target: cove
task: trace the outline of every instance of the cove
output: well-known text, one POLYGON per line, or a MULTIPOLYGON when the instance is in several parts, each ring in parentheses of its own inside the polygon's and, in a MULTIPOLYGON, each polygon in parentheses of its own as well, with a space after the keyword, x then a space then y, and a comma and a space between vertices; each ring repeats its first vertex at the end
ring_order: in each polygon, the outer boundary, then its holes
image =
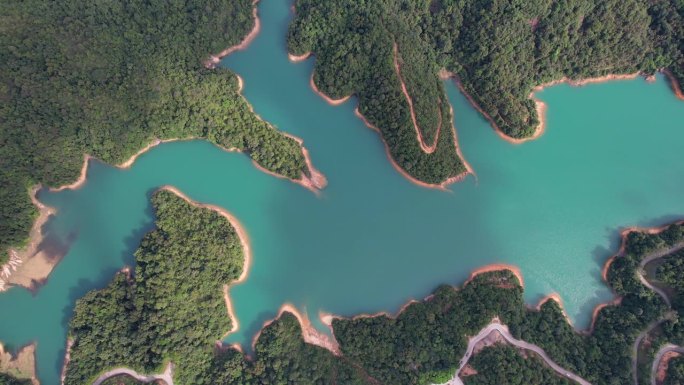
POLYGON ((134 264, 133 254, 143 234, 151 229, 153 220, 148 197, 161 185, 173 185, 196 201, 221 206, 235 215, 248 231, 254 253, 248 279, 230 291, 241 329, 228 337, 228 342, 239 342, 247 349, 252 337, 285 301, 307 311, 314 322, 319 310, 347 316, 384 310, 394 312, 409 299, 425 297, 439 284, 461 284, 472 270, 492 262, 519 265, 525 278, 527 302, 535 303, 546 294, 558 292, 577 328, 587 327, 593 306, 612 297, 599 275, 604 261, 616 251, 620 228, 634 225, 653 226, 684 217, 684 164, 680 158, 684 134, 684 104, 676 99, 663 76, 652 85, 641 79, 575 87, 558 85, 537 94, 548 105, 546 133, 535 141, 516 146, 502 140, 450 82, 446 82, 462 152, 477 174, 443 192, 417 187, 393 170, 378 136, 354 116, 355 99, 333 108, 308 87, 313 61, 296 64, 288 62, 285 44, 287 24, 291 18, 289 1, 265 0, 259 3, 262 31, 246 51, 235 53, 222 62, 244 78, 245 94, 257 113, 280 129, 303 138, 316 167, 327 176, 329 184, 319 197, 297 184, 259 172, 245 155, 225 152, 203 141, 165 143, 142 155, 130 169, 122 170, 93 161, 88 168, 88 180, 82 188, 54 193, 42 191, 38 198, 58 211, 45 227, 52 243, 69 251, 45 284, 34 294, 18 287, 0 295, 0 340, 14 347, 37 341, 38 374, 43 384, 58 384, 68 324, 75 300, 90 290, 103 287, 122 266, 134 264))

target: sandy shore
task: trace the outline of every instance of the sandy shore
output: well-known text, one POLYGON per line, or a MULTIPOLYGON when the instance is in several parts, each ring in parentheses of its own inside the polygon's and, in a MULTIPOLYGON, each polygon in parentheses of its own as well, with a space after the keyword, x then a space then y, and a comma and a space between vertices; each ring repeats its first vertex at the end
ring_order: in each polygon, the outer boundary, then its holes
POLYGON ((291 62, 295 63, 304 61, 311 57, 311 52, 307 52, 307 53, 300 55, 294 55, 290 53, 288 53, 288 58, 291 62))
POLYGON ((252 341, 252 349, 253 351, 262 330, 278 319, 286 312, 293 314, 297 318, 302 330, 302 337, 305 343, 318 346, 328 350, 337 356, 341 355, 338 342, 332 337, 320 332, 314 327, 312 325, 306 313, 299 312, 295 306, 285 302, 278 311, 276 318, 265 322, 259 332, 254 337, 252 341))
POLYGON ((546 125, 544 117, 546 106, 543 102, 534 98, 534 91, 529 96, 534 99, 538 116, 540 122, 532 136, 520 139, 510 137, 503 132, 491 117, 491 116, 484 111, 469 93, 465 90, 459 77, 454 73, 442 69, 439 74, 440 78, 443 80, 452 79, 460 91, 471 105, 475 109, 485 118, 494 129, 498 136, 506 141, 513 144, 519 144, 536 139, 543 134, 546 125))
POLYGON ((244 259, 243 268, 241 274, 238 279, 228 284, 224 285, 223 289, 223 293, 228 315, 232 322, 232 329, 228 331, 224 337, 240 329, 238 319, 235 314, 229 294, 230 288, 245 281, 248 276, 248 272, 252 263, 252 253, 248 235, 244 227, 235 216, 223 208, 215 205, 199 203, 193 200, 176 188, 172 186, 167 185, 160 188, 160 190, 165 190, 173 193, 195 207, 205 208, 216 212, 227 219, 237 234, 243 249, 244 259))
MULTIPOLYGON (((384 139, 379 128, 370 123, 360 112, 357 106, 355 110, 355 114, 366 126, 379 134, 385 148, 386 155, 394 169, 400 174, 412 183, 419 186, 427 188, 449 191, 447 188, 448 185, 462 180, 470 174, 474 174, 468 163, 462 158, 461 158, 467 170, 460 174, 449 178, 439 184, 432 184, 420 181, 409 174, 398 165, 392 156, 388 145, 384 139)), ((460 155, 460 150, 456 144, 458 154, 460 155)), ((455 131, 454 131, 454 137, 456 141, 455 131)))
POLYGON ((630 233, 634 232, 638 232, 650 234, 657 234, 665 230, 672 225, 679 225, 684 224, 684 220, 680 220, 665 225, 653 227, 643 227, 633 226, 625 228, 620 232, 621 239, 620 246, 618 252, 610 257, 604 264, 602 270, 602 278, 607 282, 607 274, 614 259, 620 256, 624 255, 626 249, 627 243, 627 239, 630 233))
POLYGON ((0 373, 6 373, 20 379, 30 379, 34 385, 38 385, 39 383, 36 377, 35 354, 36 347, 35 343, 30 344, 20 349, 15 356, 4 350, 4 346, 0 342, 0 373))
POLYGON ((258 14, 257 4, 259 0, 253 0, 253 11, 254 25, 252 29, 244 39, 238 44, 228 48, 215 55, 210 55, 209 59, 204 62, 205 67, 211 69, 215 68, 220 62, 222 58, 236 51, 243 50, 247 48, 260 32, 261 24, 258 14))
POLYGON ((37 199, 36 195, 42 186, 38 185, 30 189, 29 194, 34 205, 38 210, 39 216, 34 222, 29 235, 29 242, 22 250, 10 249, 8 251, 10 257, 7 263, 0 267, 0 292, 8 289, 13 285, 20 285, 30 290, 34 290, 38 284, 45 281, 52 270, 62 257, 60 256, 49 255, 45 250, 39 249, 44 240, 44 235, 42 229, 49 217, 55 213, 54 209, 43 204, 37 199))
POLYGON ((416 134, 418 142, 422 151, 428 154, 430 154, 434 152, 437 146, 442 126, 442 113, 441 108, 442 101, 439 99, 438 106, 438 117, 439 119, 433 143, 429 145, 425 143, 422 132, 418 124, 413 102, 401 73, 401 67, 398 58, 398 46, 395 41, 393 44, 393 64, 400 83, 401 89, 408 104, 411 118, 416 134))
POLYGON ((684 93, 680 87, 679 84, 672 73, 668 70, 666 70, 666 69, 662 71, 670 81, 670 85, 677 98, 681 100, 684 100, 684 93))
MULTIPOLYGON (((560 308, 563 316, 568 324, 574 328, 574 324, 567 313, 565 309, 564 304, 562 299, 558 293, 552 293, 542 298, 539 302, 533 309, 537 311, 541 311, 542 306, 549 301, 555 301, 560 308)), ((593 324, 593 318, 592 316, 592 326, 593 324)), ((591 329, 593 331, 593 325, 591 329)))
POLYGON ((310 78, 310 85, 314 92, 322 98, 329 104, 335 106, 340 105, 347 101, 351 96, 352 95, 349 95, 339 99, 334 99, 330 97, 326 94, 319 90, 315 83, 313 76, 313 72, 310 78))
POLYGON ((85 183, 87 171, 88 163, 89 159, 90 161, 91 156, 87 154, 84 155, 84 160, 79 176, 76 181, 70 184, 64 185, 57 187, 50 187, 49 190, 53 192, 57 192, 62 191, 68 189, 77 189, 81 187, 85 183))
POLYGON ((63 364, 60 377, 61 385, 64 385, 66 374, 67 368, 70 362, 71 358, 71 349, 74 343, 74 339, 72 338, 68 338, 66 343, 64 361, 63 359, 63 364))
MULTIPOLYGON (((512 144, 519 144, 536 139, 542 135, 546 128, 546 119, 545 119, 547 107, 544 102, 536 98, 535 94, 545 88, 559 84, 566 83, 572 86, 581 86, 589 84, 601 83, 609 81, 634 79, 642 74, 638 72, 629 74, 611 74, 599 77, 589 78, 577 80, 573 80, 566 77, 561 79, 545 83, 535 86, 529 96, 535 103, 537 115, 539 123, 534 132, 531 136, 524 138, 513 138, 505 134, 489 115, 479 106, 470 94, 466 92, 460 80, 456 74, 443 69, 440 73, 440 78, 445 79, 454 79, 456 85, 469 102, 490 124, 501 138, 512 144)), ((675 81, 672 86, 679 98, 681 93, 678 93, 678 86, 675 81)), ((670 77, 671 81, 674 78, 670 77)))
MULTIPOLYGON (((634 226, 623 229, 620 233, 621 240, 618 252, 607 259, 602 268, 601 275, 603 280, 608 284, 608 272, 613 261, 623 255, 625 252, 627 244, 627 239, 630 233, 635 232, 641 232, 649 234, 657 234, 665 230, 670 226, 674 224, 683 224, 684 221, 676 221, 672 223, 655 227, 642 227, 634 226)), ((592 333, 596 319, 601 310, 606 307, 620 305, 622 298, 620 297, 616 297, 608 302, 597 305, 593 311, 590 329, 585 333, 592 333)))
MULTIPOLYGON (((332 323, 334 319, 348 319, 355 320, 365 318, 370 318, 382 316, 395 319, 401 315, 408 307, 420 301, 412 299, 402 305, 400 309, 394 314, 392 314, 386 311, 382 311, 370 314, 359 314, 349 318, 336 315, 324 312, 319 312, 319 317, 322 323, 328 327, 334 335, 334 331, 332 327, 332 323)), ((478 269, 472 272, 467 280, 459 287, 454 287, 455 290, 459 290, 466 286, 473 278, 480 274, 495 271, 510 270, 517 278, 522 286, 523 284, 523 279, 519 268, 511 265, 503 264, 491 264, 478 269)), ((424 302, 432 300, 434 295, 430 294, 422 300, 424 302)))
POLYGON ((490 264, 479 268, 473 271, 465 282, 462 286, 465 286, 471 282, 476 277, 481 274, 497 271, 507 270, 514 274, 518 280, 521 286, 524 288, 524 279, 521 270, 516 266, 508 264, 500 264, 490 264))

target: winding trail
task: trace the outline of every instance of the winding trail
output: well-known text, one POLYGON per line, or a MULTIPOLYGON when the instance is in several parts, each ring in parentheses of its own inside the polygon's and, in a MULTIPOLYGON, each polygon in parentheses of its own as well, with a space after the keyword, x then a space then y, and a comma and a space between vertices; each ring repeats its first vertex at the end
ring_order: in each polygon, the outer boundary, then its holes
POLYGON ((142 375, 134 371, 127 368, 115 368, 104 373, 95 380, 91 385, 99 385, 106 380, 112 377, 120 375, 127 375, 132 377, 141 382, 148 383, 159 380, 163 381, 167 385, 173 385, 173 364, 169 363, 162 374, 156 375, 142 375))
MULTIPOLYGON (((646 329, 637 337, 634 343, 632 350, 632 374, 634 385, 639 385, 638 372, 638 349, 641 343, 646 336, 654 329, 666 320, 670 318, 671 313, 667 313, 664 317, 657 320, 648 325, 646 329)), ((655 359, 654 364, 659 361, 655 359)))
POLYGON ((409 109, 412 122, 416 132, 418 142, 422 151, 428 154, 433 153, 437 147, 442 126, 442 103, 441 99, 438 99, 438 123, 434 138, 433 143, 429 145, 425 143, 422 132, 418 124, 412 98, 411 98, 404 80, 401 74, 401 70, 398 58, 398 46, 396 42, 393 43, 393 61, 396 73, 400 82, 401 88, 409 106, 409 109))
POLYGON ((668 248, 661 250, 655 252, 643 258, 638 268, 638 277, 641 283, 661 296, 669 308, 671 306, 671 302, 666 293, 662 289, 658 288, 653 285, 645 278, 645 274, 644 267, 649 263, 654 260, 661 258, 684 249, 684 240, 668 248))
POLYGON ((657 385, 657 376, 659 367, 662 360, 665 354, 672 352, 684 354, 684 347, 677 346, 672 344, 667 344, 661 348, 657 353, 654 359, 651 370, 651 375, 650 380, 652 385, 657 385))
POLYGON ((523 341, 515 339, 509 332, 508 327, 497 322, 492 322, 475 336, 470 338, 466 352, 464 356, 459 363, 459 367, 451 380, 441 385, 463 385, 463 382, 459 375, 462 370, 470 359, 477 344, 486 338, 492 333, 497 332, 511 345, 534 352, 543 359, 548 366, 561 376, 569 379, 583 385, 591 385, 590 383, 577 375, 563 368, 557 364, 546 354, 544 350, 536 345, 523 341))
MULTIPOLYGON (((653 252, 642 259, 638 267, 637 272, 638 279, 642 284, 662 297, 668 308, 671 308, 671 301, 665 292, 651 284, 646 278, 644 267, 650 262, 684 249, 684 241, 675 244, 667 248, 653 252)), ((645 337, 656 327, 665 321, 673 319, 676 314, 672 309, 659 319, 653 322, 637 337, 633 346, 632 371, 634 385, 639 385, 638 374, 638 349, 645 337)), ((663 355, 655 357, 653 365, 656 369, 663 355)), ((653 372, 651 378, 651 383, 655 385, 655 375, 653 372)), ((673 345, 665 345, 668 346, 675 346, 673 345)))

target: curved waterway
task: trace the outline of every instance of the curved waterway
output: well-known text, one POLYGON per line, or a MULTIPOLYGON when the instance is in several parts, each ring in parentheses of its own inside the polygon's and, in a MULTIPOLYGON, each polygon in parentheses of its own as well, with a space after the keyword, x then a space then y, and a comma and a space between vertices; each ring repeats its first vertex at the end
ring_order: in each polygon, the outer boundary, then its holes
POLYGON ((126 171, 92 161, 86 183, 80 190, 38 194, 41 200, 59 211, 45 227, 54 246, 68 248, 68 254, 36 294, 17 287, 0 296, 0 340, 16 347, 36 340, 39 377, 47 385, 58 384, 68 324, 75 300, 90 290, 103 287, 124 264, 134 264, 132 254, 143 234, 151 228, 153 220, 148 197, 161 185, 172 184, 196 201, 219 205, 234 213, 246 227, 253 245, 254 261, 247 281, 230 291, 241 328, 227 339, 247 345, 265 320, 273 317, 283 302, 290 302, 315 318, 319 310, 345 315, 384 310, 395 311, 407 300, 426 296, 440 283, 460 284, 474 268, 493 263, 509 263, 521 267, 526 283, 526 300, 532 304, 551 291, 561 294, 568 312, 578 328, 587 327, 593 306, 612 297, 599 275, 603 262, 616 250, 619 228, 633 225, 652 226, 684 217, 684 162, 680 161, 684 134, 684 103, 676 99, 662 76, 652 85, 641 79, 574 88, 562 84, 538 94, 548 104, 547 131, 539 140, 516 146, 501 140, 450 81, 446 84, 463 153, 477 173, 445 192, 416 187, 391 168, 378 135, 364 126, 354 115, 355 99, 339 107, 330 107, 308 87, 313 60, 298 64, 288 62, 285 47, 286 28, 291 16, 288 2, 277 0, 260 1, 261 33, 246 51, 236 53, 223 62, 245 78, 245 95, 260 115, 283 130, 303 138, 317 168, 326 174, 330 183, 319 197, 294 183, 259 172, 245 155, 225 152, 202 141, 168 143, 150 150, 126 171))

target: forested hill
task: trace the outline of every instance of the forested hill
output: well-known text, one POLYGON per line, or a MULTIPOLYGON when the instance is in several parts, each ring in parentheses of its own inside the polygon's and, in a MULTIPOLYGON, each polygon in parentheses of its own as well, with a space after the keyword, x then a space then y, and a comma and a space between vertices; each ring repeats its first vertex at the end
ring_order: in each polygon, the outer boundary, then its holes
POLYGON ((6 0, 0 3, 0 106, 0 263, 5 256, 7 247, 20 245, 27 237, 35 212, 27 193, 29 186, 39 183, 49 186, 56 186, 74 181, 80 173, 84 152, 113 165, 124 161, 155 138, 204 138, 224 147, 242 149, 267 169, 294 179, 299 178, 306 166, 300 148, 295 141, 282 135, 254 115, 238 92, 236 76, 224 69, 207 70, 202 63, 208 56, 240 42, 254 26, 252 0, 120 1, 97 0, 87 1, 6 0))
MULTIPOLYGON (((435 153, 427 154, 418 145, 409 103, 399 84, 403 80, 413 103, 419 131, 431 141, 438 133, 440 113, 443 120, 449 117, 444 87, 437 77, 442 68, 454 73, 477 107, 506 135, 512 138, 525 138, 531 136, 539 124, 535 103, 529 96, 535 86, 564 78, 579 79, 612 74, 627 74, 639 71, 650 74, 659 69, 669 69, 680 86, 684 83, 684 0, 433 0, 429 1, 393 0, 368 1, 344 0, 296 0, 296 15, 290 27, 288 42, 290 52, 296 56, 310 52, 316 56, 314 80, 321 91, 335 98, 351 94, 358 94, 360 111, 370 123, 379 128, 395 160, 411 175, 425 182, 438 183, 460 171, 459 164, 453 161, 454 151, 440 141, 435 153), (395 60, 400 64, 402 70, 396 71, 395 60)), ((450 143, 452 135, 444 128, 440 134, 450 143)))

